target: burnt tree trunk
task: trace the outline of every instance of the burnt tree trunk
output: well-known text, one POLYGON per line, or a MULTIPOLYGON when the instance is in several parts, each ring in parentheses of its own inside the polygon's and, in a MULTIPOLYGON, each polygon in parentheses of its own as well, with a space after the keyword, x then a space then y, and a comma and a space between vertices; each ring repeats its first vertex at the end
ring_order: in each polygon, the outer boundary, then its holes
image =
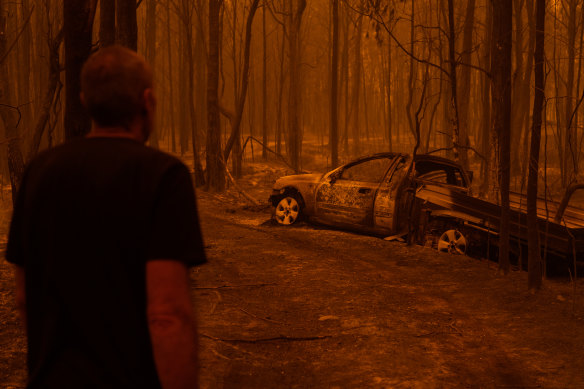
POLYGON ((135 51, 137 50, 137 31, 136 0, 117 0, 116 3, 117 31, 116 29, 116 43, 129 48, 135 51))
POLYGON ((209 28, 207 76, 207 109, 208 121, 206 151, 206 162, 207 186, 210 190, 217 191, 223 191, 225 186, 224 164, 227 162, 222 159, 221 144, 220 114, 218 93, 219 81, 219 56, 220 34, 219 17, 222 0, 209 0, 209 28))
POLYGON ((537 0, 536 5, 536 31, 534 61, 535 88, 534 93, 532 128, 527 192, 528 248, 528 288, 535 291, 541 287, 542 277, 542 264, 540 254, 539 233, 537 215, 537 202, 538 180, 539 161, 543 105, 545 96, 544 71, 545 5, 545 0, 537 0))
POLYGON ((499 243, 499 269, 506 274, 509 270, 509 232, 510 210, 509 194, 510 186, 510 141, 511 97, 511 60, 512 38, 512 2, 507 0, 491 0, 493 8, 493 35, 493 40, 491 62, 491 71, 493 83, 492 98, 493 120, 494 131, 497 135, 499 148, 499 161, 498 172, 500 192, 501 216, 499 243))
MULTIPOLYGON (((12 199, 14 204, 19 187, 21 183, 24 170, 24 163, 21 148, 21 136, 19 129, 19 120, 17 108, 9 105, 12 101, 9 85, 10 76, 8 73, 8 65, 6 59, 0 63, 0 103, 0 118, 2 119, 5 131, 5 138, 8 142, 7 159, 11 185, 12 189, 12 199)), ((5 58, 7 47, 7 36, 4 0, 0 0, 0 58, 5 58)))
POLYGON ((111 45, 115 43, 116 27, 115 29, 116 7, 116 0, 100 0, 100 20, 99 39, 101 47, 105 47, 111 45))
POLYGON ((289 18, 288 43, 289 43, 289 72, 290 82, 288 108, 288 118, 289 124, 288 143, 289 155, 291 164, 296 171, 300 171, 300 162, 302 139, 301 106, 301 92, 302 88, 301 65, 301 41, 300 32, 303 14, 307 4, 306 0, 291 1, 291 10, 289 18))
MULTIPOLYGON (((157 9, 157 0, 148 0, 146 14, 146 40, 145 44, 146 48, 146 59, 154 69, 156 61, 156 47, 157 25, 156 15, 157 9)), ((160 127, 160 115, 156 115, 156 128, 152 131, 149 142, 152 147, 159 148, 159 140, 158 142, 160 127)))
POLYGON ((82 66, 90 54, 92 45, 92 29, 97 0, 64 0, 64 29, 66 70, 65 83, 66 100, 64 125, 65 129, 65 138, 70 139, 84 135, 88 133, 90 129, 90 120, 80 100, 80 75, 82 66))
POLYGON ((185 42, 187 86, 186 92, 187 98, 183 101, 188 105, 187 116, 190 130, 192 151, 193 151, 193 158, 194 180, 197 187, 205 184, 205 177, 199 155, 199 149, 197 140, 198 136, 198 117, 195 105, 195 61, 193 52, 194 48, 193 29, 193 13, 194 9, 190 3, 191 0, 182 0, 183 15, 181 15, 183 28, 184 28, 186 40, 185 42))
MULTIPOLYGON (((236 140, 240 138, 240 133, 241 121, 245 104, 249 82, 250 57, 253 20, 259 4, 259 0, 253 0, 247 19, 246 24, 243 71, 241 75, 241 89, 236 97, 236 110, 234 116, 231 121, 232 127, 231 133, 226 145, 224 155, 224 160, 227 161, 231 152, 231 150, 236 140)), ((239 156, 232 156, 235 158, 239 156)))
POLYGON ((339 165, 338 154, 338 69, 339 47, 339 29, 338 0, 333 0, 332 7, 332 23, 333 27, 332 46, 331 73, 330 121, 330 130, 329 141, 331 152, 331 167, 335 168, 339 165))
POLYGON ((168 76, 169 80, 168 85, 170 109, 170 123, 171 145, 171 149, 174 154, 176 151, 176 141, 175 114, 174 95, 173 60, 172 51, 171 26, 170 1, 167 1, 166 6, 166 15, 167 19, 166 34, 166 38, 168 46, 167 49, 167 56, 168 76))
POLYGON ((267 159, 268 155, 266 147, 268 144, 268 134, 267 111, 267 103, 268 105, 267 96, 267 42, 266 19, 266 12, 267 4, 264 2, 262 13, 262 27, 263 37, 262 41, 263 45, 263 56, 262 79, 262 141, 264 145, 262 152, 262 157, 265 161, 267 159))
MULTIPOLYGON (((491 152, 490 148, 491 124, 491 80, 486 74, 482 74, 480 80, 480 86, 482 91, 481 96, 481 101, 482 105, 481 110, 481 122, 480 127, 481 151, 485 159, 481 161, 480 175, 482 179, 479 191, 480 197, 486 197, 489 192, 489 171, 491 152)), ((486 33, 485 44, 482 50, 481 61, 481 65, 490 71, 490 55, 491 53, 490 46, 492 38, 492 8, 487 6, 485 20, 486 33)))
POLYGON ((351 115, 352 123, 351 127, 352 131, 352 137, 353 143, 352 152, 354 156, 358 156, 360 153, 360 123, 359 121, 360 105, 361 71, 361 52, 362 30, 362 16, 359 15, 356 23, 354 55, 352 85, 351 95, 352 99, 351 115))
POLYGON ((575 42, 577 25, 576 20, 578 1, 574 0, 570 0, 568 8, 568 24, 567 33, 568 37, 567 48, 568 53, 567 66, 566 95, 565 104, 564 121, 566 126, 565 131, 564 144, 565 168, 563 172, 562 181, 563 186, 566 187, 571 184, 578 172, 577 156, 578 152, 576 145, 577 139, 575 128, 573 121, 573 90, 575 66, 575 42))
POLYGON ((466 15, 464 25, 463 47, 462 49, 461 60, 463 64, 460 68, 460 81, 457 96, 459 124, 459 140, 462 147, 461 152, 461 160, 464 160, 466 164, 465 169, 468 169, 467 148, 469 145, 469 135, 471 132, 469 115, 470 111, 471 79, 471 68, 465 64, 470 65, 472 61, 473 39, 473 32, 475 17, 475 0, 469 0, 467 4, 466 15))
POLYGON ((449 28, 448 41, 449 74, 451 90, 450 99, 450 108, 451 112, 450 117, 451 121, 454 152, 454 157, 462 165, 465 170, 468 170, 468 166, 467 149, 460 147, 464 143, 462 140, 459 121, 457 81, 457 63, 455 51, 456 42, 454 13, 453 6, 453 0, 448 0, 448 24, 449 28))
POLYGON ((285 62, 285 42, 286 44, 285 35, 285 31, 283 27, 280 55, 280 67, 278 87, 277 115, 277 130, 275 138, 276 138, 276 153, 282 155, 282 134, 283 130, 282 109, 284 92, 285 76, 284 66, 285 62))

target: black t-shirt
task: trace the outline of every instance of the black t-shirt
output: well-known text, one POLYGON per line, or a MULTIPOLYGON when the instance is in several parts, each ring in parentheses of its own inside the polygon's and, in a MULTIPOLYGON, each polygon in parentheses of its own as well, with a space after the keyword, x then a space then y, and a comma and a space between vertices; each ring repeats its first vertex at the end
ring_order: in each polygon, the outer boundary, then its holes
POLYGON ((188 169, 178 159, 129 139, 109 138, 85 138, 66 143, 40 155, 28 165, 15 205, 6 256, 7 260, 25 268, 26 281, 29 388, 160 388, 153 358, 146 316, 145 264, 150 259, 175 259, 191 266, 205 262, 193 187, 188 169))

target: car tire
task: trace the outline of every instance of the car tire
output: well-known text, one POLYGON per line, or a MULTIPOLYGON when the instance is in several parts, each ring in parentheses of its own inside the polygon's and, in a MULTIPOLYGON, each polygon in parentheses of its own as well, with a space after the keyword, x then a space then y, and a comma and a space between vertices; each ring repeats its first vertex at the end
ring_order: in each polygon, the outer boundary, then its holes
POLYGON ((303 203, 300 195, 293 193, 285 193, 280 199, 276 205, 274 214, 274 218, 278 224, 287 226, 292 225, 302 218, 303 203))
POLYGON ((467 240, 463 234, 459 230, 455 229, 449 229, 442 234, 438 240, 437 247, 438 251, 450 253, 450 254, 465 255, 467 248, 468 244, 467 240))

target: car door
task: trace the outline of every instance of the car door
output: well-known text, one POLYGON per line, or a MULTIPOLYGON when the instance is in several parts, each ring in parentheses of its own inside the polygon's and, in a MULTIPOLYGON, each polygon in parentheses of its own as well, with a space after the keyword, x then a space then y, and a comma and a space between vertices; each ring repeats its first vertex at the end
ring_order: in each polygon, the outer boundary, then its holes
POLYGON ((396 161, 392 166, 386 177, 381 184, 374 202, 374 211, 373 222, 375 227, 382 228, 388 230, 393 231, 394 227, 395 210, 395 203, 398 196, 398 192, 399 188, 402 183, 407 172, 407 165, 405 159, 402 157, 398 157, 396 161))
POLYGON ((363 225, 371 226, 373 222, 373 209, 375 194, 393 159, 386 157, 378 157, 361 160, 351 163, 325 177, 316 190, 316 213, 318 218, 338 224, 363 225))

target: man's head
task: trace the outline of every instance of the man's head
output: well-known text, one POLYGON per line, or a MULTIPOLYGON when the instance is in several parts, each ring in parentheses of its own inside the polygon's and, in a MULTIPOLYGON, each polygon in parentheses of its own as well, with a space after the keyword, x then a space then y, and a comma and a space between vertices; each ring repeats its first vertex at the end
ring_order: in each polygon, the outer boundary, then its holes
POLYGON ((153 77, 151 68, 142 57, 132 50, 119 46, 112 46, 101 49, 92 55, 83 66, 81 77, 81 98, 96 126, 100 128, 122 128, 130 132, 134 131, 137 125, 145 141, 148 137, 152 128, 155 105, 155 99, 152 91, 153 83, 153 77))

